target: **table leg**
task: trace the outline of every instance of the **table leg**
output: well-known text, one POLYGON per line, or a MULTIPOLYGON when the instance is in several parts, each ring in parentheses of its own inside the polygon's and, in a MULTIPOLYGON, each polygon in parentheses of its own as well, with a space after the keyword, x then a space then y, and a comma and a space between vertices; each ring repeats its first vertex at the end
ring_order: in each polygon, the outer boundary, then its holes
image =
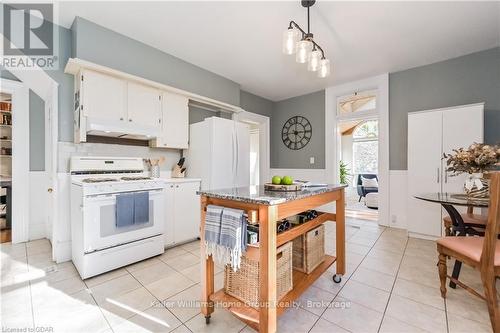
MULTIPOLYGON (((460 214, 453 205, 446 204, 442 204, 443 208, 447 211, 452 221, 452 228, 453 232, 450 234, 456 234, 456 236, 466 236, 466 228, 463 220, 460 214), (459 232, 457 234, 455 230, 459 232)), ((454 268, 453 269, 452 276, 454 279, 458 279, 460 272, 462 263, 458 260, 455 260, 454 268)), ((449 287, 455 289, 456 289, 456 283, 450 280, 449 287)))
POLYGON ((340 198, 336 202, 336 275, 345 275, 345 192, 343 188, 340 192, 340 198))
POLYGON ((213 301, 210 300, 210 296, 214 293, 214 264, 212 256, 207 257, 206 255, 204 243, 205 227, 205 217, 206 213, 205 209, 207 201, 205 197, 201 196, 201 208, 200 235, 200 239, 201 271, 202 292, 201 307, 201 311, 206 318, 206 322, 208 325, 211 315, 214 311, 213 301))
POLYGON ((277 317, 276 304, 277 300, 276 279, 276 245, 277 238, 276 225, 278 213, 278 206, 261 206, 259 209, 259 249, 260 262, 259 277, 259 300, 260 304, 259 315, 259 333, 275 333, 277 329, 277 317))

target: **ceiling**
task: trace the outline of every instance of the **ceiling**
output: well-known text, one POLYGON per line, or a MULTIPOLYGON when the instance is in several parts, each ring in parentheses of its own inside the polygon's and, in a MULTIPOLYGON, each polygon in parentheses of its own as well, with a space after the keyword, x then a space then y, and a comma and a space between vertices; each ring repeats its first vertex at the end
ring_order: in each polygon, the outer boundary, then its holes
POLYGON ((135 39, 239 83, 242 89, 275 101, 319 90, 325 87, 383 73, 398 71, 463 55, 500 45, 500 2, 336 2, 318 1, 311 9, 311 30, 333 64, 331 76, 323 80, 306 70, 306 64, 296 64, 293 57, 281 54, 282 35, 291 19, 306 28, 306 12, 299 1, 283 1, 273 2, 247 1, 217 2, 213 1, 155 2, 120 2, 63 2, 59 4, 60 24, 69 28, 75 16, 79 16, 135 39))

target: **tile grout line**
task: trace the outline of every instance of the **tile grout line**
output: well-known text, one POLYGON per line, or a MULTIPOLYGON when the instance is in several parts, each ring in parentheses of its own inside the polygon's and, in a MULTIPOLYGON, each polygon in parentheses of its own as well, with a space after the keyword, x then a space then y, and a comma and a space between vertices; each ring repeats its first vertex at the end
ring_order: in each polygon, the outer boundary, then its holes
MULTIPOLYGON (((335 294, 334 298, 330 301, 328 305, 321 313, 310 329, 307 331, 309 332, 312 330, 319 321, 321 319, 325 320, 329 322, 327 319, 323 318, 324 313, 329 309, 331 304, 333 303, 340 293, 345 286, 352 277, 362 263, 368 255, 368 254, 372 249, 380 238, 384 232, 386 232, 387 227, 384 226, 384 230, 380 233, 375 241, 367 252, 363 257, 363 258, 356 267, 347 279, 343 286, 342 285, 336 294, 335 294)), ((351 238, 356 235, 360 230, 361 232, 361 228, 360 228, 349 238, 351 238)), ((331 323, 342 328, 348 331, 350 331, 334 323, 331 323)), ((311 313, 313 313, 309 311, 305 309, 303 309, 311 313)), ((349 240, 346 240, 346 244, 347 242, 349 240)))
MULTIPOLYGON (((132 277, 134 279, 152 296, 157 300, 158 304, 161 304, 163 308, 164 308, 176 318, 181 324, 170 331, 172 331, 180 327, 181 326, 186 326, 186 329, 187 327, 189 331, 191 331, 180 318, 175 315, 171 310, 164 306, 163 305, 163 300, 161 300, 157 297, 131 273, 129 271, 129 273, 132 277)), ((194 284, 171 296, 169 298, 175 296, 192 287, 196 285, 197 284, 194 284)), ((153 306, 155 305, 151 305, 150 307, 145 310, 155 307, 153 306)), ((188 321, 195 317, 194 315, 193 317, 189 318, 188 321)), ((166 265, 171 268, 172 268, 165 263, 164 264, 166 265)), ((166 300, 168 300, 168 298, 165 299, 166 300)), ((135 288, 137 289, 141 288, 139 287, 140 288, 135 288)))
POLYGON ((377 332, 379 333, 386 315, 387 309, 393 294, 394 288, 398 278, 400 267, 401 269, 402 262, 407 249, 409 240, 409 236, 407 234, 405 245, 402 256, 399 263, 395 278, 391 288, 387 302, 383 312, 382 319, 379 325, 377 332))
POLYGON ((113 333, 114 331, 114 330, 104 313, 101 307, 95 298, 91 289, 91 288, 88 287, 86 282, 82 280, 86 287, 86 292, 88 293, 95 303, 95 304, 98 308, 100 312, 107 324, 109 328, 113 333))
MULTIPOLYGON (((32 320, 33 330, 35 327, 35 321, 33 304, 33 300, 31 284, 31 279, 28 279, 28 285, 30 296, 30 306, 31 310, 32 320)), ((28 270, 29 273, 28 255, 27 246, 26 244, 28 243, 25 243, 24 246, 26 257, 26 267, 28 270)))

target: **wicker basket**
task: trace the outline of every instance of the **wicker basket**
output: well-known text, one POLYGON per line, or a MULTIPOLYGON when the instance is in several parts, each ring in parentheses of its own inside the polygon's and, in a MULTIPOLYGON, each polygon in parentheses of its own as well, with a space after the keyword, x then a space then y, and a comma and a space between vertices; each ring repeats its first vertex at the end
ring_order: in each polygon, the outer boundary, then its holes
MULTIPOLYGON (((253 307, 258 307, 259 297, 259 262, 256 260, 251 260, 244 256, 241 259, 241 265, 239 270, 234 272, 228 264, 225 268, 224 287, 226 293, 240 300, 253 307)), ((279 300, 287 293, 293 289, 292 270, 292 243, 288 242, 277 249, 277 299, 279 300)))
POLYGON ((298 237, 293 240, 293 268, 308 274, 312 272, 316 267, 324 261, 325 257, 325 236, 324 225, 320 225, 320 226, 298 237))

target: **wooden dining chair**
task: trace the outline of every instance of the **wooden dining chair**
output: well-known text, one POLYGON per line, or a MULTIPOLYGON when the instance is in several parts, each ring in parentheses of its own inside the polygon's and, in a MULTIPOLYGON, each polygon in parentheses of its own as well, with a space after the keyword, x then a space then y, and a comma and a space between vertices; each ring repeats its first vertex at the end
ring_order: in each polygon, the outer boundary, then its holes
POLYGON ((454 282, 463 288, 486 301, 493 330, 496 333, 500 333, 500 310, 497 298, 496 283, 496 278, 500 276, 500 240, 497 239, 500 232, 500 172, 494 172, 491 177, 490 194, 489 214, 484 237, 446 237, 440 238, 437 242, 437 250, 439 254, 438 268, 439 270, 441 297, 446 298, 446 281, 447 277, 454 282), (484 289, 484 295, 447 274, 447 266, 446 262, 448 256, 452 257, 480 271, 481 278, 484 289))

